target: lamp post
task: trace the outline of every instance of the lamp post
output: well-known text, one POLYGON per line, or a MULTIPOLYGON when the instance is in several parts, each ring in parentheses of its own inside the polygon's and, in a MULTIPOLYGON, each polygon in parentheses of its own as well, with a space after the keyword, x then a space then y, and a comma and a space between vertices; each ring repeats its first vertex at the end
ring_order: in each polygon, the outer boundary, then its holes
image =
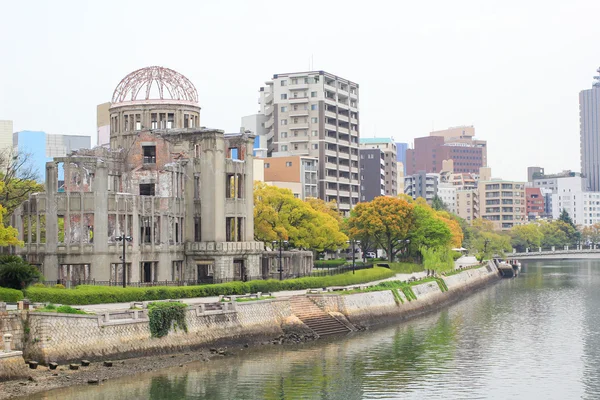
POLYGON ((360 240, 351 239, 351 240, 345 242, 352 245, 352 271, 354 275, 355 273, 355 246, 356 244, 360 245, 360 240))
POLYGON ((272 242, 273 246, 279 244, 279 265, 278 269, 280 280, 283 280, 283 276, 282 257, 283 245, 287 245, 289 241, 285 240, 277 240, 279 241, 274 241, 272 242))
POLYGON ((123 249, 122 262, 122 266, 123 288, 126 288, 126 276, 127 278, 126 271, 126 242, 131 242, 133 237, 129 236, 122 235, 115 238, 118 242, 123 241, 123 249))

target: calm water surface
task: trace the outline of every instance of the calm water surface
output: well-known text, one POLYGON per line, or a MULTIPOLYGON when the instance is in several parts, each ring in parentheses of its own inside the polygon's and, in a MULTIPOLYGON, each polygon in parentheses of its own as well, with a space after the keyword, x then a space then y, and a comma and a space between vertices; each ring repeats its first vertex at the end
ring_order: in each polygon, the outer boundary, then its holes
POLYGON ((128 399, 364 399, 502 399, 513 398, 536 399, 600 399, 600 261, 548 261, 525 264, 520 277, 493 285, 451 307, 419 319, 373 330, 298 346, 268 346, 247 350, 241 355, 110 381, 98 387, 79 387, 51 391, 31 398, 71 400, 128 399))

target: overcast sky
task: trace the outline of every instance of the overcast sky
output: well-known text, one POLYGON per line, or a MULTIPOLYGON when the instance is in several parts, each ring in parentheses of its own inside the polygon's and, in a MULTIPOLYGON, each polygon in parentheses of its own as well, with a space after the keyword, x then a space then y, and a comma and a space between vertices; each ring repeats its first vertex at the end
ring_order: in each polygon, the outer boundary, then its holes
POLYGON ((171 68, 190 78, 199 92, 202 125, 238 132, 241 116, 257 112, 258 88, 275 73, 307 71, 312 56, 314 70, 324 70, 360 84, 361 137, 391 136, 397 141, 412 142, 415 137, 426 136, 431 130, 460 125, 475 125, 477 137, 488 140, 488 160, 495 177, 526 180, 526 166, 545 166, 547 173, 569 169, 580 171, 578 92, 591 87, 593 74, 600 65, 600 1, 455 0, 425 1, 237 1, 233 0, 159 1, 22 1, 0 0, 0 119, 13 119, 15 130, 41 130, 51 133, 91 135, 95 143, 96 105, 110 100, 115 87, 126 74, 143 66, 158 65, 171 68))

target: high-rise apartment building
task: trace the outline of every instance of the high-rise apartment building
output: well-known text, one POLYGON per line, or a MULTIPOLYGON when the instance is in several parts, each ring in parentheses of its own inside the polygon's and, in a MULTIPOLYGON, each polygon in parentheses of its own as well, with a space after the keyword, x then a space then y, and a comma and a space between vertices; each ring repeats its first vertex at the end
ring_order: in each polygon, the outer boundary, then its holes
MULTIPOLYGON (((551 217, 555 214, 554 209, 556 207, 555 198, 553 198, 553 194, 565 193, 580 193, 585 191, 586 181, 582 174, 568 170, 555 174, 537 174, 533 180, 534 181, 528 183, 528 187, 541 189, 541 192, 544 197, 545 216, 551 217)), ((560 214, 561 209, 557 207, 556 212, 560 214)))
POLYGON ((443 167, 443 161, 448 160, 453 160, 454 164, 454 172, 463 173, 478 173, 480 168, 487 165, 487 145, 486 141, 474 139, 474 127, 457 127, 442 131, 434 131, 428 136, 415 139, 414 148, 406 150, 406 170, 408 175, 411 175, 418 171, 422 170, 431 173, 438 173, 442 171, 443 167))
POLYGON ((268 157, 300 155, 318 159, 318 189, 319 197, 326 201, 336 201, 340 210, 346 215, 359 200, 359 84, 323 71, 312 71, 293 73, 277 74, 260 89, 260 112, 266 116, 265 125, 268 157))
POLYGON ((279 187, 289 189, 293 192, 294 196, 303 200, 311 197, 318 198, 318 159, 304 156, 283 156, 281 157, 272 157, 263 159, 264 165, 264 179, 265 183, 279 187))
POLYGON ((555 220, 559 218, 563 210, 567 211, 574 224, 580 226, 590 226, 594 224, 600 223, 600 192, 561 192, 552 194, 552 201, 555 205, 552 209, 552 216, 555 220))
POLYGON ((527 221, 526 214, 527 209, 525 193, 525 183, 512 181, 498 180, 493 179, 488 181, 480 181, 478 186, 481 212, 481 217, 493 222, 495 229, 508 230, 514 226, 522 224, 527 221))
POLYGON ((7 156, 13 149, 13 122, 10 120, 0 120, 0 155, 4 155, 7 156))
POLYGON ((391 138, 360 138, 360 149, 381 149, 384 155, 385 165, 385 195, 392 196, 397 196, 397 184, 398 176, 396 160, 397 160, 397 152, 396 145, 391 138))
POLYGON ((456 193, 456 214, 467 221, 470 225, 472 221, 480 217, 479 192, 477 189, 458 189, 456 193))
MULTIPOLYGON (((587 183, 585 189, 595 192, 600 191, 600 76, 594 76, 594 82, 591 89, 582 90, 579 95, 580 125, 580 146, 581 172, 585 176, 587 183)), ((596 71, 600 74, 600 68, 596 71)))
POLYGON ((545 216, 545 198, 542 192, 541 188, 526 187, 526 198, 527 206, 526 210, 527 214, 529 220, 535 220, 545 216))
POLYGON ((435 173, 425 173, 423 170, 415 174, 406 176, 404 179, 405 183, 404 193, 410 196, 414 199, 421 197, 425 199, 430 204, 432 203, 433 199, 438 193, 438 187, 440 180, 440 175, 435 173))
POLYGON ((359 148, 360 163, 360 201, 372 201, 375 197, 384 196, 386 191, 385 178, 386 169, 385 162, 385 154, 380 148, 359 148))

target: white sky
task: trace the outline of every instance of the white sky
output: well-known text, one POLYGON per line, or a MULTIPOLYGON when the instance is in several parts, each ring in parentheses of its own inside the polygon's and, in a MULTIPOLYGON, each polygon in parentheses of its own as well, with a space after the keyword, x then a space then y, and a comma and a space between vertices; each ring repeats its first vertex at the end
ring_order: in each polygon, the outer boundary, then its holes
POLYGON ((144 66, 159 65, 174 69, 188 77, 198 89, 202 110, 201 125, 238 132, 241 117, 258 111, 258 88, 275 73, 306 71, 313 56, 315 70, 324 70, 360 84, 361 136, 391 136, 398 141, 412 142, 415 137, 426 136, 430 131, 458 125, 475 125, 478 138, 488 139, 488 159, 495 177, 526 180, 526 166, 538 165, 553 173, 565 169, 579 170, 578 92, 591 87, 593 74, 600 65, 600 1, 463 0, 417 1, 237 1, 233 0, 159 1, 40 1, 0 0, 0 119, 13 119, 15 130, 43 130, 50 133, 91 135, 95 143, 96 104, 109 101, 116 86, 127 73, 144 66))

